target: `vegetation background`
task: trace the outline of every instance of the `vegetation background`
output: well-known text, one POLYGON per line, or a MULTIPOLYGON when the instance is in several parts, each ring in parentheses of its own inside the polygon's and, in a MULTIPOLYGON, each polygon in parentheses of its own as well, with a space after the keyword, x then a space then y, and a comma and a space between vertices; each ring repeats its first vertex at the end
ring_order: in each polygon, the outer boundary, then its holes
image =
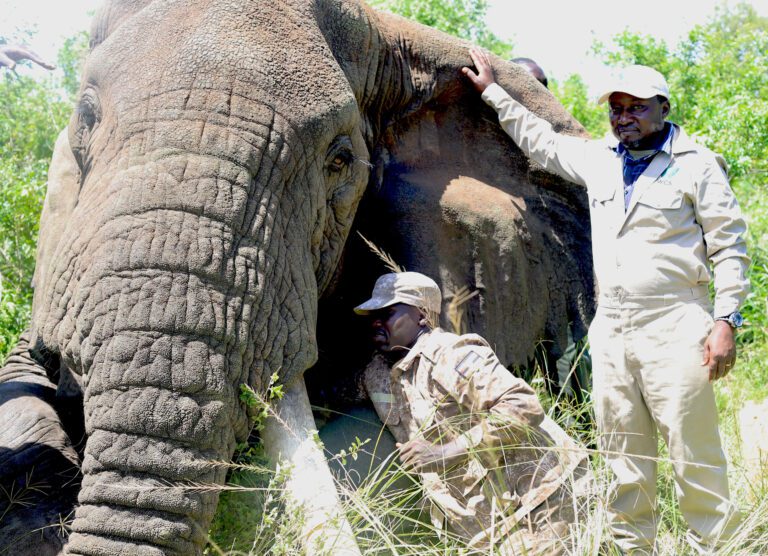
MULTIPOLYGON (((610 43, 594 43, 594 51, 609 65, 640 63, 654 66, 667 76, 672 91, 673 120, 728 160, 732 185, 749 223, 750 277, 753 289, 743 310, 747 325, 738 333, 739 362, 734 372, 716 385, 725 446, 731 462, 731 480, 737 500, 748 516, 743 531, 726 552, 734 554, 768 554, 768 467, 751 468, 742 457, 743 438, 738 416, 746 404, 768 399, 768 189, 768 18, 759 16, 747 3, 719 11, 707 24, 697 26, 678 45, 669 45, 650 36, 626 32, 616 35, 610 43)), ((87 33, 83 32, 68 39, 57 59, 64 77, 33 80, 5 70, 0 75, 0 97, 3 101, 0 123, 0 355, 3 360, 29 321, 37 226, 46 186, 47 169, 57 133, 68 123, 79 85, 79 68, 87 47, 87 33)), ((289 554, 297 550, 291 519, 298 519, 279 504, 280 476, 252 464, 261 462, 258 448, 244 446, 239 460, 249 465, 233 469, 231 486, 222 496, 222 505, 211 533, 210 553, 289 554)), ((383 474, 359 493, 349 493, 350 516, 360 534, 361 542, 370 553, 429 554, 453 553, 452 541, 440 540, 427 528, 416 526, 411 509, 418 497, 418 490, 396 500, 380 495, 381 483, 392 479, 383 474)), ((484 0, 371 0, 371 5, 409 17, 484 46, 504 58, 514 54, 514 46, 489 33, 484 21, 487 5, 484 0)), ((575 74, 549 85, 554 95, 595 136, 608 132, 605 112, 591 101, 583 78, 575 74)), ((669 466, 662 461, 660 506, 663 518, 660 549, 662 554, 684 554, 684 524, 677 508, 669 466)), ((600 510, 595 512, 583 529, 576 553, 595 554, 602 524, 600 510)), ((365 439, 336 458, 355 458, 365 439)), ((23 35, 0 37, 0 42, 25 42, 23 35)), ((588 406, 568 408, 568 412, 589 411, 588 406)))

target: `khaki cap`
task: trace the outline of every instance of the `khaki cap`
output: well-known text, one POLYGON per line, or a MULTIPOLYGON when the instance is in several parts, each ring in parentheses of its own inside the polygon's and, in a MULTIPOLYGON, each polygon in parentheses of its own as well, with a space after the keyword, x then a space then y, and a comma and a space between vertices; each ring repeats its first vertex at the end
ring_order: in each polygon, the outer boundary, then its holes
POLYGON ((623 68, 620 72, 612 81, 611 86, 598 98, 598 104, 605 103, 614 92, 623 92, 640 99, 648 99, 660 95, 669 100, 669 87, 663 75, 654 69, 647 66, 639 65, 634 65, 623 68))
POLYGON ((378 278, 374 286, 371 298, 362 304, 354 308, 355 313, 363 315, 398 303, 402 303, 438 314, 441 310, 441 294, 438 286, 432 279, 420 273, 415 272, 388 273, 378 278))

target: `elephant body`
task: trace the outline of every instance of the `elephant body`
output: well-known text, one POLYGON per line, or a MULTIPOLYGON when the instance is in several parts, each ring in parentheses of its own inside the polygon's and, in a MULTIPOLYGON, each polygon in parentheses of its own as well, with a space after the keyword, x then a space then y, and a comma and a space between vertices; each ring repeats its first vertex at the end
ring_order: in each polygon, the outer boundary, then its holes
MULTIPOLYGON (((562 349, 570 323, 576 337, 583 335, 594 302, 585 191, 536 169, 498 128, 494 114, 462 80, 459 68, 470 63, 466 43, 394 16, 380 14, 354 0, 289 0, 267 3, 244 0, 118 0, 106 2, 96 15, 78 104, 51 170, 51 186, 42 221, 33 316, 29 331, 0 374, 0 483, 35 491, 27 472, 49 462, 45 484, 58 495, 36 498, 34 511, 0 501, 0 536, 14 554, 56 552, 62 544, 66 528, 47 528, 44 537, 26 535, 29 530, 74 516, 65 552, 72 554, 200 554, 219 495, 196 484, 222 484, 236 443, 247 438, 251 419, 238 394, 243 383, 263 392, 274 372, 290 391, 264 435, 266 447, 280 443, 286 428, 297 440, 274 453, 323 467, 309 446, 312 419, 302 376, 312 365, 341 374, 360 368, 369 348, 351 311, 384 269, 350 230, 359 230, 409 268, 434 276, 446 293, 466 285, 481 292, 467 308, 468 326, 486 337, 506 365, 520 365, 530 359, 538 341, 562 349)), ((520 68, 497 59, 497 79, 508 91, 565 133, 584 133, 548 92, 520 68)))

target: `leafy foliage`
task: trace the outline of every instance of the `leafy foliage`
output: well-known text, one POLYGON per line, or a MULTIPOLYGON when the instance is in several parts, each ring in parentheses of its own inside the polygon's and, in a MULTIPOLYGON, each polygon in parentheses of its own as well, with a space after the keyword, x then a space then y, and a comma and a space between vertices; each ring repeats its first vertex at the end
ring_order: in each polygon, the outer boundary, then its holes
POLYGON ((31 280, 34 270, 35 250, 39 215, 45 193, 48 164, 58 132, 67 122, 71 108, 61 97, 52 81, 39 82, 7 72, 0 76, 0 96, 4 101, 4 110, 0 119, 0 228, 0 282, 2 290, 0 300, 0 357, 4 359, 29 321, 32 297, 31 280))
POLYGON ((82 74, 82 67, 89 48, 89 33, 85 31, 81 31, 71 37, 67 38, 58 54, 57 61, 64 74, 62 81, 62 86, 69 95, 70 99, 74 99, 78 92, 80 84, 79 76, 82 74))
POLYGON ((512 50, 512 44, 502 40, 490 31, 485 22, 485 17, 488 5, 487 0, 369 0, 369 4, 373 7, 397 14, 477 44, 504 58, 509 58, 512 50))
POLYGON ((583 79, 577 74, 573 74, 561 83, 551 79, 549 87, 555 96, 574 118, 582 124, 592 137, 603 137, 609 130, 608 121, 606 109, 597 105, 589 96, 587 87, 583 79))

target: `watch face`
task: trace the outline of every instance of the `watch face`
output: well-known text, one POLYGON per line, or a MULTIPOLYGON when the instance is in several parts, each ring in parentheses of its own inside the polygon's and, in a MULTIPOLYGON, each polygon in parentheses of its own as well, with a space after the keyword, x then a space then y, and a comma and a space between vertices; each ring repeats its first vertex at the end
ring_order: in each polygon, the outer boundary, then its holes
POLYGON ((736 327, 741 327, 743 324, 743 319, 742 315, 738 312, 736 312, 731 315, 730 320, 733 326, 736 327))

